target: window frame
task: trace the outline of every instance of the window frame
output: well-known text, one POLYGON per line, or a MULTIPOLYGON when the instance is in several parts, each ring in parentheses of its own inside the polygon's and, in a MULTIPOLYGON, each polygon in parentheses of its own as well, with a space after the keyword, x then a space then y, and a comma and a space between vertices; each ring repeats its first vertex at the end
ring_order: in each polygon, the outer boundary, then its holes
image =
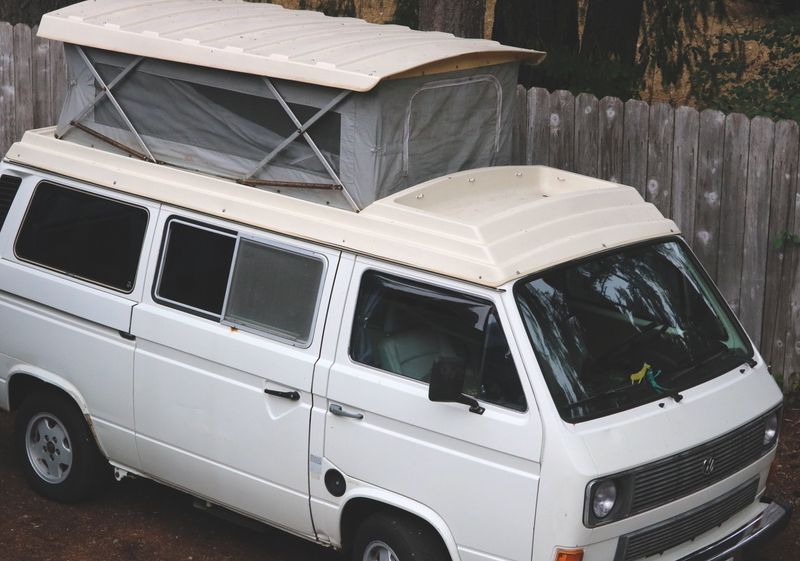
POLYGON ((352 340, 356 325, 359 298, 362 290, 364 277, 371 273, 393 277, 398 280, 426 285, 430 290, 455 292, 467 298, 484 302, 494 308, 497 320, 509 349, 525 403, 524 409, 518 409, 487 401, 472 395, 481 405, 499 409, 507 413, 526 416, 532 409, 531 402, 535 403, 535 397, 532 392, 522 358, 522 351, 516 343, 509 325, 510 318, 504 310, 504 304, 501 299, 495 299, 484 293, 467 290, 460 286, 442 284, 427 276, 414 275, 410 272, 387 267, 367 266, 354 272, 358 277, 358 281, 348 293, 349 311, 342 318, 342 328, 347 330, 341 344, 345 345, 345 355, 350 366, 367 369, 372 372, 392 376, 397 379, 420 386, 428 388, 430 383, 358 361, 352 354, 352 340))
POLYGON ((151 216, 150 209, 146 206, 115 197, 76 187, 48 179, 42 179, 35 185, 31 194, 28 199, 26 208, 16 232, 12 248, 14 257, 17 261, 45 270, 55 273, 67 279, 84 283, 90 286, 102 288, 116 294, 131 295, 136 292, 145 244, 151 224, 151 216), (130 290, 124 290, 75 274, 20 256, 17 250, 19 239, 27 220, 35 198, 40 187, 45 184, 61 189, 73 191, 88 196, 107 200, 121 205, 143 210, 146 217, 142 240, 130 290))
POLYGON ((266 237, 214 225, 179 215, 173 214, 166 219, 164 223, 161 247, 159 252, 157 270, 154 278, 151 295, 154 302, 216 323, 220 325, 307 350, 313 343, 330 264, 325 254, 308 249, 298 247, 282 241, 267 239, 266 237), (229 301, 241 240, 312 258, 319 261, 322 265, 312 319, 307 339, 302 340, 280 335, 277 330, 272 331, 225 319, 229 301), (234 239, 234 246, 220 315, 163 297, 158 294, 161 282, 171 230, 171 225, 176 222, 191 227, 222 235, 234 239))

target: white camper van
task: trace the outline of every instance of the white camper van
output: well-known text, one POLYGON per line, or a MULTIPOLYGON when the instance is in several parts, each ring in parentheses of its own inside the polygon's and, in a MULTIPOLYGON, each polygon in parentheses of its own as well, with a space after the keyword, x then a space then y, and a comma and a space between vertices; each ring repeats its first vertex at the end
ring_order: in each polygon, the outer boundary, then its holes
POLYGON ((676 228, 632 188, 543 167, 511 166, 511 122, 518 64, 538 61, 543 54, 492 43, 228 0, 108 0, 76 4, 43 17, 39 35, 65 42, 71 78, 59 125, 26 133, 0 164, 0 408, 16 412, 15 446, 31 486, 45 497, 72 503, 88 496, 105 472, 151 478, 226 509, 345 552, 356 561, 637 561, 728 561, 785 526, 789 509, 763 496, 781 421, 782 396, 767 367, 676 228))

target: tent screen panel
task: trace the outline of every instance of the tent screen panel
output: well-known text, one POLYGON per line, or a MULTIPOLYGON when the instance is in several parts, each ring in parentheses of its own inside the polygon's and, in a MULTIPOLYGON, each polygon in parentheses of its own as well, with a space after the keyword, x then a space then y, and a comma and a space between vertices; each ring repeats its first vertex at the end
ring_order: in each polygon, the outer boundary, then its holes
MULTIPOLYGON (((274 99, 155 74, 136 68, 111 91, 138 133, 144 137, 170 142, 170 150, 160 150, 158 145, 148 146, 155 154, 160 153, 169 162, 174 156, 169 152, 181 146, 187 146, 251 161, 253 166, 298 129, 278 101, 274 99)), ((309 134, 335 171, 339 170, 341 116, 331 110, 309 128, 309 134)), ((278 154, 270 165, 328 176, 324 166, 304 139, 299 137, 278 154)), ((122 129, 127 129, 110 99, 104 99, 95 107, 94 118, 96 124, 122 129)), ((289 102, 289 107, 301 123, 308 121, 320 109, 307 105, 289 102)), ((96 68, 107 84, 123 69, 107 64, 97 64, 96 68)), ((131 143, 131 148, 139 149, 137 144, 131 143)), ((176 163, 186 167, 187 161, 176 163)), ((264 83, 263 88, 266 96, 267 87, 264 83)))

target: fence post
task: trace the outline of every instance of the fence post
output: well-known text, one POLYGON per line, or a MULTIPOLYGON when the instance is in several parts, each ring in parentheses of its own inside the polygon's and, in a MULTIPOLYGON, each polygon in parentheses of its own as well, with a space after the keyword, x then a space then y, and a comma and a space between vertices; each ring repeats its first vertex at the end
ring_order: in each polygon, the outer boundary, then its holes
POLYGON ((14 39, 12 25, 0 21, 0 154, 5 154, 13 142, 16 129, 15 100, 14 52, 14 39))
POLYGON ((735 313, 739 315, 743 244, 744 236, 743 220, 746 210, 747 167, 748 159, 750 123, 747 117, 741 114, 734 113, 726 116, 723 161, 718 263, 720 267, 717 282, 722 293, 735 313))
POLYGON ((775 374, 783 376, 787 341, 786 339, 790 307, 789 301, 795 252, 790 246, 777 248, 772 245, 782 232, 791 230, 792 203, 798 179, 798 154, 800 150, 800 128, 795 121, 780 121, 775 126, 775 149, 773 161, 770 211, 767 238, 768 243, 761 348, 765 358, 771 365, 775 374))
POLYGON ((675 110, 673 151, 672 164, 672 217, 681 230, 684 236, 691 244, 694 240, 697 185, 698 147, 700 119, 697 110, 687 107, 681 107, 675 110))

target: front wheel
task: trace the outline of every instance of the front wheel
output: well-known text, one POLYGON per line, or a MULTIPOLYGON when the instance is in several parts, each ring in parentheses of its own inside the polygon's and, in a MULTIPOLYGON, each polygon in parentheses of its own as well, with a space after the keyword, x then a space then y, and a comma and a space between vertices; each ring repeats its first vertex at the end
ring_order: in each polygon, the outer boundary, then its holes
POLYGON ((95 489, 98 482, 102 480, 108 465, 99 452, 90 430, 80 411, 71 400, 55 392, 35 393, 25 400, 17 413, 15 427, 15 444, 26 478, 33 489, 45 497, 59 502, 72 503, 88 498, 95 489))
POLYGON ((374 514, 363 522, 356 533, 351 556, 352 561, 451 561, 447 551, 438 534, 428 525, 412 517, 399 512, 388 511, 374 514))

